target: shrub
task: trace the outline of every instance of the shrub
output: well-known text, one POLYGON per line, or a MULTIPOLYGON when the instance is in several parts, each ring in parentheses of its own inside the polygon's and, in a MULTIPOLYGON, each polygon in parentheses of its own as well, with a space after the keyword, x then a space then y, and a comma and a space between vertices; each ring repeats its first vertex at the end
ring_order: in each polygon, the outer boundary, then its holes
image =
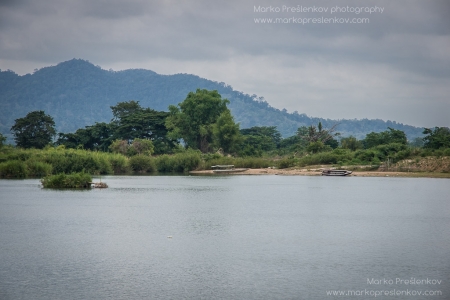
POLYGON ((90 188, 91 186, 92 179, 90 175, 83 172, 74 173, 67 175, 63 173, 55 175, 50 175, 43 178, 41 182, 44 188, 90 188))
POLYGON ((278 168, 282 169, 291 167, 295 166, 296 162, 296 159, 292 158, 286 158, 282 159, 277 162, 278 168))
POLYGON ((153 172, 156 170, 156 166, 154 160, 150 157, 142 155, 138 155, 131 157, 129 160, 129 164, 131 168, 134 172, 153 172))
POLYGON ((110 164, 113 170, 114 174, 118 174, 130 172, 130 168, 128 159, 124 156, 120 154, 110 154, 108 158, 110 164))
POLYGON ((171 155, 162 155, 156 158, 156 167, 159 172, 186 172, 197 169, 201 164, 202 160, 201 159, 201 155, 199 151, 189 150, 184 152, 171 155))
POLYGON ((12 160, 6 162, 0 163, 0 177, 3 178, 26 178, 28 173, 26 164, 22 161, 16 160, 12 160))
POLYGON ((35 177, 41 177, 49 175, 52 173, 52 167, 50 164, 43 162, 32 160, 27 160, 26 164, 28 168, 28 176, 35 177))

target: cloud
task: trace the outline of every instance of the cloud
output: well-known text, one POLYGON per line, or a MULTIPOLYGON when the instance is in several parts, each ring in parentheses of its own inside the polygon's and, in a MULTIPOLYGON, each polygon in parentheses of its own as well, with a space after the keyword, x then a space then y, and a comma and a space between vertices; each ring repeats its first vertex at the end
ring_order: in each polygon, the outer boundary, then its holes
MULTIPOLYGON (((445 1, 301 1, 301 7, 345 8, 383 7, 383 13, 329 13, 255 12, 255 7, 276 6, 272 1, 175 1, 171 0, 147 1, 96 0, 87 1, 49 0, 37 1, 0 1, 0 68, 9 68, 21 73, 31 72, 35 68, 58 63, 75 57, 86 59, 105 68, 121 69, 132 68, 147 68, 165 74, 180 72, 192 73, 218 81, 223 81, 244 92, 263 96, 273 106, 316 116, 335 118, 376 118, 391 119, 420 126, 449 125, 450 117, 441 113, 450 107, 449 93, 450 73, 450 23, 448 16, 450 5, 445 1), (278 18, 288 20, 322 18, 368 18, 370 22, 363 24, 300 24, 296 23, 268 24, 255 23, 255 18, 278 18)), ((298 7, 299 1, 287 0, 282 5, 298 7)))

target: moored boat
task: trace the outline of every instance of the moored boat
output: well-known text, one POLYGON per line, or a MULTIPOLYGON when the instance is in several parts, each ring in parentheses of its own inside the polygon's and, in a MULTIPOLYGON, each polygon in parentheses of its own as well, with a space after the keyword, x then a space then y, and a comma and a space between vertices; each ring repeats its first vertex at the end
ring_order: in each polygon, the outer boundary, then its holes
POLYGON ((327 169, 322 171, 322 176, 346 176, 352 174, 352 171, 344 170, 339 170, 327 169))
POLYGON ((214 173, 230 173, 243 172, 249 169, 247 168, 234 168, 234 165, 216 165, 210 167, 212 168, 214 173))

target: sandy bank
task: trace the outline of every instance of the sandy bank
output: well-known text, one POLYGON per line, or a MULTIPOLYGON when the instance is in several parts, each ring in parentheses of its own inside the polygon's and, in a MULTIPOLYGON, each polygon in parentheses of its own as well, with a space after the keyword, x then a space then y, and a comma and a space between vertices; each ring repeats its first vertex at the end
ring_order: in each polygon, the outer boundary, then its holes
MULTIPOLYGON (((450 173, 426 172, 402 172, 394 171, 396 172, 382 171, 355 171, 349 176, 372 177, 408 177, 441 178, 450 178, 450 173)), ((249 169, 243 172, 234 173, 226 174, 227 175, 285 175, 314 176, 321 176, 321 169, 279 169, 265 168, 263 169, 249 169)), ((217 174, 210 170, 204 170, 200 171, 191 171, 190 174, 197 175, 225 175, 223 174, 217 174)))

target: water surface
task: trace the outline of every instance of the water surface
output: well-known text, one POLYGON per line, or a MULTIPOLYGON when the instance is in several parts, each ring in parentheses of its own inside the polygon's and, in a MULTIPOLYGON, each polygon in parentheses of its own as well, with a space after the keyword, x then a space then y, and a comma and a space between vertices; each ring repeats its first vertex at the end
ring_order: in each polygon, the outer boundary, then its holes
POLYGON ((293 299, 374 298, 363 294, 351 297, 326 296, 327 291, 390 291, 394 290, 440 291, 443 295, 434 297, 392 296, 376 297, 384 299, 450 299, 450 183, 446 179, 276 176, 110 176, 101 179, 109 184, 109 189, 97 189, 86 191, 41 189, 38 180, 0 180, 0 299, 293 299), (441 280, 440 284, 408 285, 394 282, 397 278, 401 280, 422 279, 441 280), (394 283, 369 284, 368 279, 392 279, 394 283))

